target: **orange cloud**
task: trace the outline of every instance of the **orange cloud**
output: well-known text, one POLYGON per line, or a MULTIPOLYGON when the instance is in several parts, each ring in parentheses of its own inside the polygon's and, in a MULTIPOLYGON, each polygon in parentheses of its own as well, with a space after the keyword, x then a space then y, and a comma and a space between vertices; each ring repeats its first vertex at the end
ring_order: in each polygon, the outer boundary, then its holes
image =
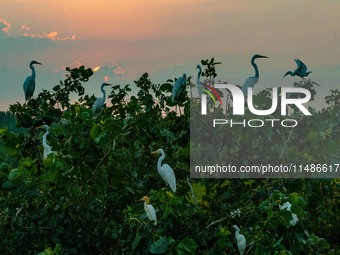
POLYGON ((125 71, 122 67, 119 66, 113 70, 113 73, 119 75, 124 75, 125 71))
POLYGON ((98 71, 101 67, 102 66, 98 66, 94 68, 93 71, 94 72, 98 71))
POLYGON ((23 30, 27 31, 31 29, 30 27, 26 25, 22 25, 21 28, 23 30))
POLYGON ((70 37, 60 37, 58 36, 58 32, 54 31, 47 34, 45 33, 41 34, 29 33, 24 33, 23 35, 24 37, 39 38, 46 38, 53 41, 59 41, 72 40, 76 40, 76 37, 74 35, 70 37))
POLYGON ((0 23, 3 24, 4 27, 2 28, 2 32, 7 35, 10 36, 10 34, 11 34, 9 30, 10 30, 11 26, 11 24, 4 19, 2 18, 0 18, 0 23))
POLYGON ((83 65, 80 61, 77 60, 72 63, 68 65, 61 65, 54 68, 54 73, 58 73, 62 71, 65 71, 66 67, 74 68, 78 68, 83 65))
MULTIPOLYGON (((29 33, 28 31, 32 30, 31 29, 29 26, 25 25, 21 25, 21 30, 24 31, 22 35, 20 36, 34 38, 38 38, 42 39, 45 38, 54 41, 77 40, 75 35, 69 36, 59 36, 59 33, 55 31, 54 31, 47 33, 37 34, 39 33, 29 33)), ((0 18, 0 27, 2 27, 1 31, 8 36, 12 36, 12 34, 10 31, 11 25, 9 22, 2 18, 0 18)))

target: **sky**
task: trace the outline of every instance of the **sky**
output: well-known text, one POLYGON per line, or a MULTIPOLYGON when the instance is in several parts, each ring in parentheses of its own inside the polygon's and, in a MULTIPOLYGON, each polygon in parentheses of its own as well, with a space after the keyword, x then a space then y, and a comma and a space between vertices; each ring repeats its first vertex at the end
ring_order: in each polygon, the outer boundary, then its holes
POLYGON ((81 65, 92 68, 101 67, 84 86, 87 94, 101 95, 100 86, 103 81, 121 85, 130 84, 134 90, 133 81, 138 79, 143 73, 148 72, 152 82, 159 83, 181 76, 184 72, 196 79, 197 73, 196 66, 201 60, 213 58, 223 63, 217 67, 218 80, 242 85, 246 78, 255 73, 249 59, 256 53, 268 56, 268 59, 258 59, 257 63, 260 71, 260 79, 254 91, 276 86, 290 86, 301 79, 297 77, 283 76, 288 70, 294 70, 296 66, 294 59, 299 57, 312 72, 309 77, 323 87, 316 88, 318 100, 323 100, 331 89, 339 88, 340 68, 340 1, 332 0, 287 0, 283 1, 261 0, 132 0, 121 1, 111 0, 75 0, 71 1, 61 0, 14 0, 8 1, 0 0, 0 110, 7 110, 10 104, 24 101, 23 82, 31 73, 29 66, 31 59, 43 63, 36 66, 36 86, 35 95, 43 89, 50 89, 64 79, 66 74, 65 67, 77 67, 81 65))

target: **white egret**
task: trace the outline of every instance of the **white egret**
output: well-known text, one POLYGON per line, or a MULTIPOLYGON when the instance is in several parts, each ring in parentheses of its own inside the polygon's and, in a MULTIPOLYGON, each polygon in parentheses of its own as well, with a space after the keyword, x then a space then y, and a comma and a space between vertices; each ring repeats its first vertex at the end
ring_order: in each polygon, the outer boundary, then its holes
POLYGON ((34 66, 32 65, 37 64, 42 65, 42 64, 34 60, 32 60, 29 66, 32 71, 32 75, 27 77, 25 81, 24 82, 23 86, 25 97, 25 102, 30 100, 33 95, 35 88, 35 79, 36 75, 34 66))
POLYGON ((284 77, 289 74, 289 75, 294 76, 298 76, 304 79, 304 77, 309 75, 311 72, 312 71, 307 71, 307 67, 302 61, 297 58, 298 59, 294 59, 297 65, 297 68, 293 71, 287 71, 287 72, 284 76, 284 77))
POLYGON ((198 92, 200 96, 204 93, 204 89, 202 83, 200 81, 201 74, 202 70, 201 71, 201 66, 198 64, 196 68, 200 71, 198 71, 197 80, 197 84, 196 82, 197 86, 198 92))
POLYGON ((97 118, 100 114, 102 110, 105 103, 106 97, 106 93, 104 89, 105 86, 108 86, 113 84, 103 83, 102 82, 101 88, 102 94, 103 92, 103 97, 98 97, 95 101, 92 108, 92 116, 93 118, 97 118))
MULTIPOLYGON (((292 215, 292 220, 289 221, 289 222, 291 226, 295 226, 299 220, 296 214, 295 213, 291 213, 292 215)), ((289 202, 284 203, 281 207, 280 205, 280 210, 286 210, 290 212, 291 212, 291 208, 292 204, 289 202)))
POLYGON ((148 196, 144 196, 143 198, 138 201, 144 201, 144 209, 146 213, 146 214, 150 221, 154 221, 154 225, 157 225, 157 218, 155 208, 154 209, 153 205, 149 204, 150 200, 148 196))
POLYGON ((179 77, 176 81, 174 87, 173 85, 172 94, 172 102, 177 102, 180 94, 183 89, 185 89, 186 85, 186 73, 184 73, 183 76, 179 77))
POLYGON ((245 99, 247 99, 248 88, 253 88, 258 81, 259 77, 259 72, 256 62, 255 64, 255 59, 260 58, 269 58, 266 56, 264 56, 256 54, 252 57, 251 62, 252 66, 253 65, 255 71, 255 75, 253 76, 248 77, 248 78, 244 83, 242 88, 243 94, 244 92, 245 99))
POLYGON ((158 160, 157 165, 157 169, 159 173, 168 186, 169 185, 173 192, 176 192, 176 178, 174 172, 171 167, 167 164, 165 164, 161 165, 162 161, 165 157, 165 153, 164 153, 163 149, 159 149, 156 151, 150 153, 155 154, 161 154, 161 155, 158 160))
POLYGON ((232 227, 236 230, 235 233, 235 237, 236 239, 239 252, 240 255, 243 255, 245 253, 246 245, 246 240, 244 236, 245 235, 240 234, 239 232, 240 230, 237 225, 233 225, 232 227))
POLYGON ((52 147, 47 144, 47 137, 49 133, 49 126, 47 125, 43 125, 36 128, 44 128, 46 131, 44 135, 43 136, 43 146, 44 150, 43 155, 43 157, 45 160, 50 153, 54 153, 54 151, 52 151, 52 147))

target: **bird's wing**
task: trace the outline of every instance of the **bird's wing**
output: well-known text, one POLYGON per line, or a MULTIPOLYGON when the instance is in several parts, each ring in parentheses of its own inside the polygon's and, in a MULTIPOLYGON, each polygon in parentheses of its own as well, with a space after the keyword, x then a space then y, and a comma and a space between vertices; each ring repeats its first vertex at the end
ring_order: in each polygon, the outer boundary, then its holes
POLYGON ((183 82, 185 87, 185 81, 183 77, 179 77, 176 81, 174 87, 173 85, 172 94, 172 100, 173 102, 176 101, 180 93, 183 88, 183 84, 182 86, 183 82))
POLYGON ((98 116, 100 113, 104 105, 105 101, 103 98, 100 97, 96 99, 93 105, 92 110, 93 116, 98 116))
POLYGON ((247 98, 248 88, 251 87, 253 88, 258 81, 258 78, 251 76, 252 77, 248 77, 248 78, 244 83, 242 87, 242 90, 245 96, 245 98, 247 98))
POLYGON ((176 192, 176 178, 174 172, 171 167, 167 164, 163 164, 161 168, 161 173, 160 173, 165 182, 169 185, 173 192, 176 192))
POLYGON ((301 72, 303 72, 305 75, 307 72, 307 67, 303 62, 299 60, 300 64, 300 68, 301 72))
POLYGON ((243 238, 237 243, 240 255, 243 255, 245 253, 246 245, 246 240, 244 236, 242 235, 243 238))
POLYGON ((31 98, 33 95, 35 88, 35 81, 32 76, 28 76, 24 82, 23 86, 24 90, 25 98, 26 101, 31 99, 31 98))
POLYGON ((201 82, 197 81, 197 87, 199 95, 202 95, 204 92, 203 82, 201 82))
POLYGON ((46 159, 49 154, 52 153, 52 147, 48 145, 45 147, 44 148, 44 154, 43 152, 44 156, 44 159, 46 159))
POLYGON ((150 221, 155 221, 155 226, 157 223, 157 218, 155 208, 154 209, 153 205, 149 204, 148 206, 147 204, 148 208, 146 211, 147 217, 148 217, 150 221))
POLYGON ((297 65, 296 71, 297 70, 301 67, 301 61, 297 58, 298 59, 294 59, 297 65))

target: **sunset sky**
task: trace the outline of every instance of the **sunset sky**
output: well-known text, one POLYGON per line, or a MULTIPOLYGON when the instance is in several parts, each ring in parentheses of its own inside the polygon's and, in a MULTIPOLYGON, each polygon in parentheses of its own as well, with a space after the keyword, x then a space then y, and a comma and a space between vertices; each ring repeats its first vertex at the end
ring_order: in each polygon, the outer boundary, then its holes
POLYGON ((37 77, 35 95, 43 89, 50 89, 66 77, 65 66, 75 67, 81 65, 92 68, 102 66, 85 85, 86 93, 100 95, 100 85, 106 78, 110 83, 124 85, 137 79, 145 72, 149 73, 152 81, 163 84, 167 79, 180 76, 185 72, 196 79, 197 73, 195 67, 201 60, 213 57, 222 63, 217 70, 219 80, 242 85, 246 78, 254 73, 250 60, 253 54, 258 53, 270 58, 257 60, 260 71, 260 80, 255 89, 264 89, 268 87, 292 85, 294 81, 299 81, 298 77, 283 77, 287 70, 296 69, 294 58, 300 58, 312 72, 310 78, 323 86, 316 91, 320 101, 328 94, 330 89, 339 88, 340 68, 340 1, 296 0, 275 1, 269 0, 205 0, 165 0, 131 1, 99 0, 95 1, 83 0, 74 1, 56 0, 45 1, 31 0, 0 1, 0 110, 7 110, 10 103, 24 102, 23 81, 31 72, 27 64, 33 59, 41 62, 43 66, 36 66, 37 77))

